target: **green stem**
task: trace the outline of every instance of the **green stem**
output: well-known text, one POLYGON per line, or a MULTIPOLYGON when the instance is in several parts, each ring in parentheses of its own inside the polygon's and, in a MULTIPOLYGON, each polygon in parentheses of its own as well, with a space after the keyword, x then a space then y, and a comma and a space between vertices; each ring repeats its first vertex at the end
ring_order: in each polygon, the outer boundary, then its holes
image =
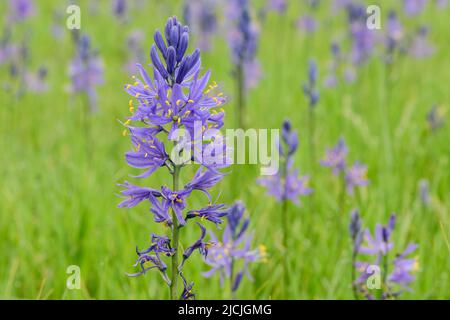
POLYGON ((316 158, 315 153, 315 143, 314 145, 315 139, 315 116, 314 107, 309 106, 309 126, 308 124, 309 130, 309 137, 310 157, 310 164, 311 172, 314 176, 314 171, 316 158))
MULTIPOLYGON (((351 273, 352 287, 353 293, 355 300, 359 300, 359 296, 357 290, 356 284, 355 265, 357 253, 356 248, 354 248, 352 254, 352 268, 351 273)), ((353 241, 355 241, 354 239, 353 241)))
POLYGON ((289 282, 288 258, 287 252, 289 234, 288 230, 289 228, 288 221, 288 214, 287 216, 288 210, 288 202, 286 198, 284 198, 282 204, 282 229, 283 227, 282 234, 283 234, 282 241, 283 248, 282 252, 283 258, 283 265, 284 287, 284 295, 287 296, 287 290, 289 282))
MULTIPOLYGON (((172 271, 170 289, 170 300, 178 300, 177 287, 179 275, 179 255, 178 251, 179 245, 179 230, 180 232, 178 221, 174 210, 172 208, 172 222, 173 220, 172 229, 173 242, 172 245, 174 250, 174 254, 172 256, 172 271)), ((179 186, 179 177, 180 167, 175 165, 173 175, 173 191, 178 190, 179 186)))

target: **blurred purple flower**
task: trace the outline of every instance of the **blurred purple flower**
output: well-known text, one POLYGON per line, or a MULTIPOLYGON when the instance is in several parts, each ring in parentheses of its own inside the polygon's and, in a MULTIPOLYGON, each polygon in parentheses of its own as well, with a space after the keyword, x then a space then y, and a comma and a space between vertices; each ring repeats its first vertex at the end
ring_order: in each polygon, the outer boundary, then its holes
POLYGON ((30 17, 36 14, 36 11, 33 0, 9 0, 9 14, 12 21, 20 21, 25 20, 30 17))
POLYGON ((95 112, 98 111, 96 87, 104 83, 103 74, 103 63, 96 52, 91 48, 91 39, 86 35, 82 35, 77 44, 77 51, 75 56, 71 62, 69 68, 69 76, 71 80, 71 84, 68 90, 72 93, 83 93, 87 95, 91 112, 95 112))
POLYGON ((433 105, 427 114, 427 120, 429 127, 432 131, 435 131, 443 127, 445 123, 445 113, 442 107, 438 107, 437 105, 433 105))
POLYGON ((356 280, 354 284, 365 297, 369 299, 375 299, 375 297, 368 289, 366 285, 367 278, 371 275, 367 269, 371 266, 377 266, 381 269, 383 267, 382 274, 388 272, 388 263, 392 263, 393 270, 385 277, 386 281, 382 289, 381 299, 389 299, 397 297, 405 290, 410 290, 409 285, 415 278, 413 274, 418 268, 417 258, 408 258, 407 256, 416 250, 417 244, 409 244, 403 252, 397 255, 393 261, 388 260, 389 252, 393 250, 394 245, 391 240, 391 236, 394 230, 396 218, 395 214, 392 214, 387 225, 383 226, 379 224, 376 225, 374 237, 367 228, 364 233, 364 241, 362 245, 358 247, 357 253, 365 255, 370 255, 375 257, 375 261, 370 262, 364 261, 365 262, 358 261, 354 262, 354 266, 360 273, 360 277, 356 280))
POLYGON ((429 32, 427 27, 423 26, 424 27, 421 27, 417 33, 409 50, 409 54, 413 57, 417 59, 427 58, 428 57, 432 55, 435 51, 435 47, 429 42, 428 38, 428 34, 429 32))
POLYGON ((308 82, 303 84, 303 91, 305 95, 308 99, 309 107, 312 108, 316 106, 318 102, 320 96, 319 91, 317 88, 317 85, 318 71, 316 62, 314 60, 310 60, 309 62, 308 69, 308 82))
POLYGON ((427 0, 403 0, 403 5, 404 11, 407 15, 411 15, 410 16, 419 14, 423 11, 425 6, 427 2, 427 0))
POLYGON ((427 180, 423 179, 419 181, 419 193, 420 199, 423 205, 427 207, 428 206, 430 205, 431 199, 430 201, 429 188, 429 183, 427 180))
POLYGON ((212 42, 211 38, 217 30, 217 24, 218 24, 216 15, 217 7, 217 0, 184 0, 184 18, 187 25, 189 26, 193 33, 197 35, 196 40, 198 47, 203 51, 210 51, 212 46, 212 42))
POLYGON ((279 146, 279 153, 282 158, 283 168, 275 174, 270 176, 260 177, 256 182, 267 189, 267 194, 275 197, 277 201, 282 202, 288 200, 292 200, 296 205, 300 205, 299 196, 305 196, 311 194, 313 190, 308 187, 308 176, 299 177, 299 170, 292 168, 293 164, 293 158, 298 147, 298 143, 297 132, 292 129, 291 123, 287 120, 285 120, 282 129, 282 142, 279 146))
POLYGON ((283 14, 286 12, 287 6, 287 0, 267 0, 267 6, 269 9, 270 10, 275 11, 281 14, 283 14))
POLYGON ((369 182, 367 178, 367 166, 363 165, 356 161, 352 166, 346 169, 345 176, 345 180, 348 194, 353 194, 354 188, 356 186, 366 186, 370 183, 369 182))
POLYGON ((266 259, 266 251, 264 246, 260 246, 258 251, 251 249, 252 236, 248 234, 247 230, 249 222, 249 218, 244 218, 245 206, 238 200, 229 210, 227 217, 229 222, 224 230, 221 242, 212 231, 211 236, 216 245, 210 248, 206 261, 212 268, 203 274, 207 279, 217 272, 219 272, 222 286, 225 278, 231 279, 232 287, 231 289, 234 293, 238 288, 243 278, 244 274, 251 278, 248 269, 248 264, 266 259), (235 269, 239 262, 243 266, 237 273, 235 269))
POLYGON ((24 78, 26 89, 30 92, 37 93, 41 93, 46 91, 48 90, 48 86, 45 81, 47 76, 47 69, 44 67, 40 67, 37 72, 33 73, 34 72, 26 72, 25 75, 25 80, 24 78))
POLYGON ((338 142, 335 147, 327 149, 325 157, 320 162, 320 164, 326 167, 329 167, 333 169, 333 174, 338 174, 344 171, 346 167, 346 160, 348 153, 348 149, 343 138, 340 138, 338 142))
POLYGON ((299 17, 296 21, 296 28, 299 30, 304 31, 308 33, 312 33, 318 30, 318 23, 314 17, 310 15, 306 14, 299 17))

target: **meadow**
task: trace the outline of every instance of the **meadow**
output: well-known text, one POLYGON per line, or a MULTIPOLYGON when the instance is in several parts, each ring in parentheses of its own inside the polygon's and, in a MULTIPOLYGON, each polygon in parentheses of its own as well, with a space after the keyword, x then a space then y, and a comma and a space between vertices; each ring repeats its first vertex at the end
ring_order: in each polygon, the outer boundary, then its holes
MULTIPOLYGON (((259 165, 234 165, 224 170, 229 173, 213 188, 212 197, 225 204, 240 200, 246 205, 255 248, 262 243, 267 249, 267 259, 248 265, 253 279, 244 278, 237 294, 240 299, 352 299, 351 272, 352 245, 348 229, 351 209, 359 208, 364 228, 374 229, 377 222, 385 223, 393 211, 397 214, 396 229, 392 236, 398 252, 410 242, 419 244, 415 254, 420 264, 409 292, 403 292, 401 299, 450 299, 450 129, 448 123, 431 131, 426 116, 434 104, 448 110, 450 99, 450 69, 448 62, 450 47, 450 6, 441 10, 430 0, 422 13, 410 18, 403 14, 401 1, 375 1, 382 11, 382 34, 388 11, 395 8, 406 30, 414 30, 423 24, 429 25, 429 38, 436 52, 421 60, 400 54, 391 65, 375 54, 357 69, 357 79, 351 83, 340 81, 334 88, 323 85, 332 60, 330 45, 336 40, 348 47, 345 10, 331 12, 332 1, 324 1, 313 11, 307 1, 289 1, 285 14, 270 11, 258 21, 260 36, 257 54, 262 73, 259 83, 247 93, 246 124, 248 128, 280 128, 284 119, 289 119, 298 132, 299 146, 294 162, 303 175, 308 173, 313 194, 301 198, 301 206, 288 202, 289 234, 286 248, 282 245, 281 205, 258 183, 259 165), (340 184, 330 170, 319 163, 327 148, 334 145, 342 136, 349 149, 349 158, 367 164, 369 184, 339 206, 340 184), (317 62, 320 99, 315 109, 316 134, 312 143, 316 157, 312 163, 309 131, 308 101, 302 90, 310 59, 317 62), (304 13, 311 13, 320 24, 316 32, 310 33, 295 28, 296 20, 304 13), (423 205, 418 183, 424 179, 429 183, 429 205, 423 205), (281 262, 286 255, 288 263, 289 285, 284 289, 281 262)), ((81 32, 88 34, 104 64, 104 83, 98 86, 98 112, 90 113, 82 96, 68 94, 68 67, 76 49, 70 31, 65 28, 67 1, 35 1, 36 14, 12 28, 12 41, 18 42, 26 38, 29 44, 29 70, 36 70, 43 65, 47 68, 46 92, 16 94, 24 84, 12 79, 7 64, 0 64, 0 163, 0 216, 0 299, 167 299, 170 293, 155 270, 133 279, 124 275, 135 271, 135 247, 146 248, 152 232, 163 232, 164 228, 154 223, 148 207, 118 208, 120 187, 116 186, 140 171, 126 165, 124 154, 131 149, 130 139, 122 135, 122 122, 129 116, 127 95, 123 85, 134 82, 123 66, 128 56, 127 35, 137 28, 144 33, 145 64, 151 63, 148 53, 153 42, 153 32, 164 27, 168 17, 174 15, 183 20, 183 1, 140 1, 129 8, 126 21, 120 21, 112 14, 111 1, 99 0, 93 13, 90 1, 78 1, 82 14, 81 32), (69 265, 78 265, 81 271, 81 289, 69 290, 66 285, 69 265), (55 39, 50 28, 56 23, 62 26, 62 36, 55 39), (55 22, 55 11, 62 17, 55 22)), ((221 31, 211 37, 211 51, 201 53, 202 71, 209 70, 225 96, 225 128, 234 128, 236 123, 236 87, 228 45, 221 31)), ((200 274, 210 269, 196 253, 185 269, 199 299, 230 299, 228 284, 221 288, 218 276, 206 279, 200 274)), ((171 177, 158 170, 143 183, 150 186, 171 185, 171 177)), ((199 229, 193 227, 183 230, 182 247, 198 239, 199 229)), ((7 25, 8 2, 0 2, 0 26, 7 25)), ((255 20, 266 1, 252 1, 255 20)), ((189 200, 189 206, 200 207, 204 198, 194 195, 189 200)), ((181 179, 185 184, 195 170, 187 168, 181 179)), ((226 18, 219 14, 217 23, 222 26, 226 18)), ((196 48, 194 40, 187 51, 196 48)))

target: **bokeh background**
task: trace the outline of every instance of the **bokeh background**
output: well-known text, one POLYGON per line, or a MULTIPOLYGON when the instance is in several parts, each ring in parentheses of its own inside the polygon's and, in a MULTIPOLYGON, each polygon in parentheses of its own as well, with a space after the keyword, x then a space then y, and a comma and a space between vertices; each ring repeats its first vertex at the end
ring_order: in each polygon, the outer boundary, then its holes
MULTIPOLYGON (((269 299, 279 297, 282 274, 280 252, 289 256, 290 278, 289 297, 293 299, 352 299, 350 274, 351 244, 348 234, 349 211, 358 206, 366 227, 373 228, 378 221, 384 223, 392 212, 397 213, 398 223, 393 239, 398 249, 410 242, 418 243, 419 269, 411 290, 401 297, 408 299, 450 299, 450 207, 449 126, 445 124, 432 131, 427 116, 434 105, 445 111, 449 104, 450 7, 442 1, 429 0, 421 13, 410 17, 404 12, 403 1, 375 1, 382 9, 382 29, 377 32, 382 36, 388 11, 396 10, 406 32, 413 37, 421 26, 428 26, 428 40, 435 50, 420 60, 408 54, 399 55, 390 66, 381 58, 382 46, 361 66, 346 62, 340 73, 355 72, 354 81, 342 79, 332 88, 324 83, 333 62, 331 43, 338 42, 345 51, 350 47, 345 9, 334 9, 332 0, 323 0, 315 7, 308 1, 290 0, 285 13, 265 9, 267 1, 252 1, 252 16, 259 29, 260 39, 257 56, 261 66, 261 80, 247 95, 247 126, 251 128, 279 128, 286 117, 299 132, 300 148, 294 163, 305 174, 309 174, 314 188, 313 196, 302 198, 301 206, 289 205, 291 233, 287 252, 282 249, 279 222, 280 205, 255 182, 260 172, 257 165, 236 165, 214 190, 214 196, 229 204, 238 199, 245 203, 254 234, 254 245, 264 244, 269 252, 267 262, 254 264, 249 268, 254 281, 244 280, 237 296, 246 299, 269 299), (338 210, 339 183, 330 170, 310 161, 308 143, 308 105, 301 86, 306 80, 309 59, 315 59, 319 72, 320 101, 316 107, 316 126, 315 149, 319 157, 342 136, 350 149, 349 157, 367 164, 370 185, 362 190, 360 199, 348 196, 344 210, 338 210), (429 181, 429 205, 422 204, 418 189, 421 179, 429 181), (311 16, 317 24, 312 32, 303 19, 311 16)), ((21 60, 19 52, 11 59, 0 60, 0 178, 0 299, 162 299, 168 297, 168 291, 155 271, 139 278, 128 278, 125 273, 134 271, 135 246, 147 247, 150 233, 160 231, 145 206, 126 210, 117 208, 119 183, 135 173, 124 161, 124 153, 131 148, 129 139, 122 136, 123 127, 118 121, 128 117, 128 96, 122 87, 132 81, 130 72, 124 66, 130 58, 129 36, 137 32, 144 52, 142 63, 151 63, 148 54, 156 28, 162 29, 168 16, 176 15, 183 21, 183 2, 174 0, 126 1, 129 5, 124 17, 115 15, 110 0, 76 2, 47 0, 35 2, 35 14, 11 26, 8 14, 9 1, 0 2, 0 23, 4 36, 10 24, 10 38, 1 43, 26 44, 26 59, 21 60), (65 28, 66 8, 71 3, 77 3, 82 9, 81 32, 89 35, 104 65, 104 83, 98 87, 98 113, 88 113, 83 97, 69 94, 68 66, 76 51, 71 32, 65 28), (38 81, 47 87, 34 93, 32 83, 14 75, 13 63, 36 76, 45 68, 46 76, 38 81), (81 290, 68 290, 66 269, 70 264, 81 267, 82 286, 81 290)), ((217 9, 217 31, 210 37, 211 51, 202 52, 202 68, 210 71, 226 96, 226 128, 235 128, 235 86, 223 12, 217 9)), ((197 254, 184 272, 194 281, 198 298, 207 299, 229 298, 227 291, 221 288, 217 276, 207 280, 200 275, 209 268, 197 254)), ((171 178, 157 172, 146 185, 169 184, 171 178)), ((186 227, 185 239, 196 240, 198 229, 186 227)), ((197 207, 202 203, 194 197, 191 205, 197 207)), ((198 38, 193 34, 192 51, 198 38)))

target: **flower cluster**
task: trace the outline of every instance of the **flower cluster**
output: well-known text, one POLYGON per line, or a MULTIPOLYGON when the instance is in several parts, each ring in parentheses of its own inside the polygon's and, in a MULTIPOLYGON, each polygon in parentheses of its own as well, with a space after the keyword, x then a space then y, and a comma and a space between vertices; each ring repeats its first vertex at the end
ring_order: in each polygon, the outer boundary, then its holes
POLYGON ((376 299, 377 297, 383 299, 392 299, 397 297, 405 290, 410 290, 409 285, 415 278, 414 273, 418 268, 418 262, 417 258, 411 258, 408 256, 418 248, 416 244, 410 243, 403 252, 397 254, 393 260, 389 260, 389 253, 393 250, 394 246, 391 237, 394 230, 396 219, 395 214, 392 214, 386 225, 377 224, 373 237, 368 229, 362 231, 361 226, 361 219, 358 212, 354 210, 350 225, 350 233, 352 238, 355 255, 362 255, 374 257, 371 261, 358 261, 354 260, 352 267, 356 269, 360 274, 358 278, 353 280, 353 284, 357 294, 361 294, 368 299, 376 299), (371 288, 367 286, 368 279, 374 275, 375 268, 381 271, 381 279, 380 288, 371 288), (382 289, 374 293, 371 289, 382 289))
POLYGON ((351 195, 354 191, 354 187, 359 186, 366 186, 370 183, 367 178, 367 166, 362 164, 356 160, 352 166, 347 166, 347 159, 348 149, 343 138, 340 138, 337 144, 332 148, 328 148, 324 157, 320 162, 321 165, 327 167, 331 168, 333 170, 333 174, 337 175, 339 174, 343 176, 346 186, 347 193, 351 195))
POLYGON ((311 108, 315 107, 317 105, 319 98, 319 92, 317 88, 317 79, 318 75, 317 65, 315 61, 310 59, 308 69, 308 82, 303 85, 303 90, 306 97, 308 98, 309 106, 311 108))
POLYGON ((180 298, 194 298, 192 283, 188 283, 182 273, 183 265, 196 250, 205 257, 214 243, 205 241, 206 229, 202 224, 198 223, 201 233, 200 238, 193 244, 185 249, 182 255, 182 262, 178 263, 180 232, 189 220, 209 221, 219 225, 227 212, 223 204, 213 204, 209 190, 223 178, 224 174, 217 170, 228 164, 211 162, 212 158, 223 156, 217 146, 217 141, 204 143, 211 130, 220 129, 223 125, 224 110, 216 110, 225 100, 221 93, 215 94, 216 83, 208 86, 210 73, 200 76, 200 51, 196 49, 192 55, 186 54, 189 38, 189 29, 178 21, 176 17, 169 17, 164 31, 165 40, 158 29, 154 35, 155 43, 152 47, 150 56, 153 64, 153 79, 141 65, 137 64, 142 80, 135 78, 135 82, 125 86, 125 90, 134 98, 129 101, 130 115, 125 123, 126 129, 124 133, 130 135, 134 149, 126 153, 126 161, 130 166, 145 171, 138 178, 148 177, 159 168, 167 168, 173 179, 172 189, 164 185, 159 189, 137 186, 126 182, 121 185, 124 189, 120 192, 126 198, 118 207, 132 208, 143 202, 148 203, 155 222, 160 223, 170 228, 172 237, 166 237, 153 235, 150 247, 146 250, 138 252, 137 265, 141 265, 141 271, 133 275, 140 275, 151 269, 159 269, 171 290, 171 298, 176 298, 178 278, 182 278, 185 288, 180 298), (186 199, 195 191, 201 191, 207 196, 208 206, 195 210, 187 210, 186 199), (192 179, 181 188, 179 182, 181 169, 193 160, 201 165, 192 179), (167 272, 167 266, 160 257, 172 257, 171 276, 167 272), (170 155, 167 149, 166 140, 175 145, 170 155), (194 146, 199 147, 193 155, 186 158, 182 156, 193 150, 194 146), (137 126, 130 125, 133 120, 137 126))
POLYGON ((228 30, 228 41, 231 51, 232 61, 237 70, 235 72, 237 77, 239 77, 239 72, 242 72, 244 92, 245 91, 256 86, 261 76, 261 71, 259 62, 256 57, 259 39, 259 32, 257 27, 251 18, 249 0, 229 0, 226 13, 229 24, 228 30))
POLYGON ((217 1, 205 0, 185 0, 184 5, 184 21, 197 36, 197 40, 196 41, 199 48, 203 51, 207 51, 211 50, 212 44, 211 36, 216 32, 218 24, 216 14, 217 1))
POLYGON ((82 93, 87 96, 90 110, 93 112, 98 111, 96 86, 97 86, 103 83, 103 63, 96 51, 92 49, 90 37, 84 34, 79 37, 77 44, 76 54, 69 66, 69 76, 71 80, 71 84, 69 90, 72 93, 82 93))
POLYGON ((10 0, 9 3, 9 17, 11 21, 21 21, 25 20, 34 15, 35 15, 36 11, 33 0, 10 0))
POLYGON ((312 189, 308 187, 308 176, 299 177, 299 169, 293 169, 294 156, 298 148, 298 141, 297 132, 292 129, 291 123, 287 120, 285 120, 282 129, 282 143, 279 144, 279 151, 283 166, 281 170, 274 175, 260 178, 256 181, 261 185, 267 188, 267 193, 275 197, 279 201, 283 201, 290 200, 297 204, 300 204, 299 196, 309 195, 312 191, 312 189))
POLYGON ((265 261, 266 257, 266 248, 261 244, 257 250, 251 249, 252 235, 248 234, 249 218, 244 218, 245 209, 244 205, 238 200, 229 209, 227 213, 227 219, 228 223, 223 233, 221 242, 216 235, 212 232, 212 240, 218 244, 211 248, 207 257, 206 261, 212 268, 203 275, 208 278, 219 271, 221 284, 223 285, 225 279, 229 279, 232 293, 235 293, 245 275, 251 278, 248 269, 248 265, 253 262, 260 261, 265 261), (235 270, 240 261, 242 265, 240 271, 235 270))

